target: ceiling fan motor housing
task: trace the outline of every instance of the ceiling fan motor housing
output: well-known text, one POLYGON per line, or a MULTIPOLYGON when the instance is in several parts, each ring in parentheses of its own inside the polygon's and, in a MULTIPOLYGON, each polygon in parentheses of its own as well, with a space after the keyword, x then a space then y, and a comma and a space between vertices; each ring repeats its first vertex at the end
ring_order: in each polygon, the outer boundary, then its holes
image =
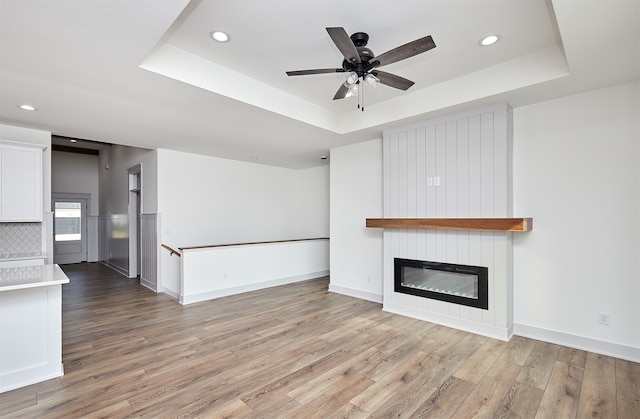
POLYGON ((350 36, 350 38, 355 46, 358 47, 363 47, 367 45, 369 39, 369 35, 367 33, 361 32, 356 32, 350 36))
POLYGON ((359 77, 363 77, 373 69, 374 65, 369 61, 376 56, 369 48, 366 48, 369 38, 369 34, 362 32, 357 32, 349 36, 355 46, 361 61, 361 63, 351 62, 344 60, 342 64, 343 69, 348 72, 355 72, 359 77))

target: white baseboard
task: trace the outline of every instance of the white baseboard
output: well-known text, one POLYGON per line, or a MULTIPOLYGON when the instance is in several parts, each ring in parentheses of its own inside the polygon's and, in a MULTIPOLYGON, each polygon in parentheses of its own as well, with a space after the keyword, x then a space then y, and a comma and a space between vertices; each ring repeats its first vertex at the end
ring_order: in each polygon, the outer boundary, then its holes
POLYGON ((152 282, 144 280, 141 277, 140 282, 140 284, 146 288, 147 288, 152 291, 157 293, 158 292, 155 288, 155 284, 152 283, 152 282))
POLYGON ((180 300, 180 294, 170 289, 160 285, 158 288, 157 292, 166 294, 172 298, 178 301, 180 300))
POLYGON ((99 261, 99 262, 111 269, 119 273, 128 278, 128 271, 117 265, 110 262, 111 261, 103 260, 99 261))
POLYGON ((520 336, 587 351, 613 357, 635 362, 640 362, 640 348, 591 338, 574 335, 562 332, 555 331, 522 324, 514 324, 514 334, 520 336))
POLYGON ((64 368, 62 362, 59 365, 51 366, 44 364, 29 367, 16 371, 8 373, 0 373, 0 393, 2 393, 48 380, 59 377, 64 376, 64 368))
POLYGON ((180 295, 178 299, 181 304, 185 305, 214 299, 227 296, 234 295, 246 292, 258 290, 307 280, 324 277, 329 275, 329 270, 328 270, 298 275, 292 277, 282 278, 261 282, 234 287, 224 289, 189 295, 180 295))
POLYGON ((328 291, 332 292, 373 302, 382 304, 383 300, 383 296, 380 294, 373 293, 366 291, 359 290, 341 286, 330 283, 328 291))
POLYGON ((509 341, 513 334, 513 328, 502 328, 458 318, 448 316, 437 313, 430 312, 389 302, 384 302, 383 311, 385 311, 433 323, 480 335, 504 341, 509 341))

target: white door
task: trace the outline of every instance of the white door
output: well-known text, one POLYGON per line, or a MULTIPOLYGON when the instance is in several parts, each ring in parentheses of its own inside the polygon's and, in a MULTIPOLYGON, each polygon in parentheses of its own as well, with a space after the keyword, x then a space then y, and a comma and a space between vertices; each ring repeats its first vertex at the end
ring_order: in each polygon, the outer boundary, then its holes
POLYGON ((63 264, 78 263, 87 261, 87 200, 83 198, 58 198, 54 197, 53 201, 54 219, 54 263, 59 264, 63 264))

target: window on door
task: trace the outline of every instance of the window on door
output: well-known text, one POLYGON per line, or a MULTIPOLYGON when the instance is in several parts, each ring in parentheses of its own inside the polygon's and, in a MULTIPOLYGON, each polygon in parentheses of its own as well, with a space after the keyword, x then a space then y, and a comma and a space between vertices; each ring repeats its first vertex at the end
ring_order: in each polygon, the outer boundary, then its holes
POLYGON ((55 232, 54 239, 56 242, 65 241, 75 241, 82 240, 82 204, 79 202, 58 202, 60 201, 54 203, 54 214, 55 232))

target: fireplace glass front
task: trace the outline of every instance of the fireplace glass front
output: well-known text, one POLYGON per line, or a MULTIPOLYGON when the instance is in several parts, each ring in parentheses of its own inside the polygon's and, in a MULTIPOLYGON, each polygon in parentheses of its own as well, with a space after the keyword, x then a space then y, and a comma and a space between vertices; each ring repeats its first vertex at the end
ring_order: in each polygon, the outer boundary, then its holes
POLYGON ((394 277, 395 291, 402 293, 484 309, 488 309, 488 268, 484 267, 395 258, 394 263, 394 277))

